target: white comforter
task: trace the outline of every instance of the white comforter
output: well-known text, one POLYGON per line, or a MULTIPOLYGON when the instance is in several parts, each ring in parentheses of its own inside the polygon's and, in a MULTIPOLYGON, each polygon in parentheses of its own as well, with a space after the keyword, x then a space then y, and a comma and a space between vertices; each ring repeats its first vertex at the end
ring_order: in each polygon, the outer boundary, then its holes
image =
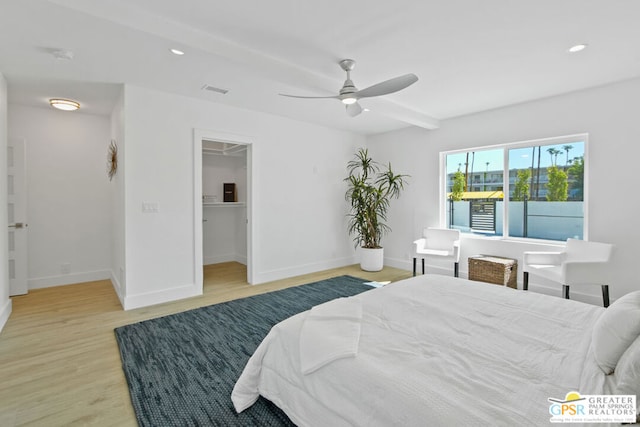
POLYGON ((274 326, 247 364, 233 391, 232 400, 238 412, 250 407, 261 394, 283 410, 299 426, 385 426, 494 425, 516 426, 549 424, 548 397, 563 398, 567 392, 579 389, 584 362, 590 342, 592 325, 605 309, 581 303, 493 285, 436 275, 425 275, 399 282, 352 297, 362 302, 359 340, 355 354, 336 359, 305 375, 301 369, 300 334, 309 312, 300 313, 274 326))

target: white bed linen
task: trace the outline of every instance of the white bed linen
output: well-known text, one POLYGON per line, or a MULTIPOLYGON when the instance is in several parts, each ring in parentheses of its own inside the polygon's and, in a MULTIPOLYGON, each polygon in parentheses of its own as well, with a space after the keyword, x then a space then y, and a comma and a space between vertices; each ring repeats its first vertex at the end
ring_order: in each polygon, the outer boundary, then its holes
POLYGON ((299 426, 392 426, 459 425, 546 425, 550 418, 548 397, 563 398, 568 391, 579 390, 582 375, 588 377, 592 388, 604 376, 598 368, 584 362, 591 339, 592 325, 605 309, 573 301, 498 286, 437 275, 424 275, 402 281, 352 297, 362 301, 362 324, 358 351, 355 357, 336 360, 307 375, 301 374, 299 350, 300 331, 308 312, 301 313, 275 325, 251 358, 235 386, 232 397, 235 408, 240 412, 253 404, 260 394, 275 403, 299 426))
POLYGON ((299 348, 300 356, 300 365, 302 374, 306 375, 340 358, 353 357, 357 354, 362 316, 362 305, 360 299, 350 298, 339 298, 332 301, 313 307, 307 314, 301 327, 299 348))

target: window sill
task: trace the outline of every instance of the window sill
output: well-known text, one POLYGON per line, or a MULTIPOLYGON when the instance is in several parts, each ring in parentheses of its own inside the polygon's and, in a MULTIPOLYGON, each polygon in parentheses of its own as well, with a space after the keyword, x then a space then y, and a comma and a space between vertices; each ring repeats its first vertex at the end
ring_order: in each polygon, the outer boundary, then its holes
POLYGON ((496 241, 500 241, 508 243, 529 244, 537 244, 545 246, 556 246, 561 248, 565 248, 566 242, 560 241, 540 239, 528 238, 496 236, 467 233, 461 233, 461 238, 464 240, 479 240, 496 241))

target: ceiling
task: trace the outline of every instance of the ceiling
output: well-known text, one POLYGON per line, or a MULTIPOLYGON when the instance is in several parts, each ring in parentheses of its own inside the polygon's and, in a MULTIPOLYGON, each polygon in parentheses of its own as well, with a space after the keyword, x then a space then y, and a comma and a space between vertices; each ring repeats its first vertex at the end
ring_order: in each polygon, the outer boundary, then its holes
POLYGON ((50 97, 65 97, 80 101, 84 113, 109 114, 116 101, 122 82, 238 107, 265 112, 363 134, 372 134, 415 125, 430 129, 437 128, 440 120, 614 82, 640 76, 640 1, 636 0, 483 0, 397 0, 393 2, 357 0, 326 0, 319 2, 292 0, 181 0, 0 0, 0 71, 8 81, 9 103, 44 106, 50 97), (359 102, 370 111, 351 119, 338 100, 309 100, 280 97, 278 93, 327 96, 336 94, 346 76, 336 63, 346 57, 358 61, 351 78, 359 89, 409 72, 418 75, 419 81, 405 90, 384 97, 364 99, 359 102), (74 59, 58 59, 51 53, 60 49, 71 51, 74 59), (589 44, 586 50, 571 55, 566 49, 578 43, 589 44), (225 94, 200 89, 206 84, 229 91, 225 94), (182 57, 171 54, 170 47, 186 52, 182 57))

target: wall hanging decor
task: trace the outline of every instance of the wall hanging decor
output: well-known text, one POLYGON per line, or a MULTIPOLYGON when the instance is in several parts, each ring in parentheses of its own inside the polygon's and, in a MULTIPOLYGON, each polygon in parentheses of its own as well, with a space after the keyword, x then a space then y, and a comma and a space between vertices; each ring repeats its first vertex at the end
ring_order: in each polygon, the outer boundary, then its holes
POLYGON ((107 157, 107 172, 110 182, 117 171, 117 160, 118 148, 115 140, 112 139, 109 145, 107 157))

